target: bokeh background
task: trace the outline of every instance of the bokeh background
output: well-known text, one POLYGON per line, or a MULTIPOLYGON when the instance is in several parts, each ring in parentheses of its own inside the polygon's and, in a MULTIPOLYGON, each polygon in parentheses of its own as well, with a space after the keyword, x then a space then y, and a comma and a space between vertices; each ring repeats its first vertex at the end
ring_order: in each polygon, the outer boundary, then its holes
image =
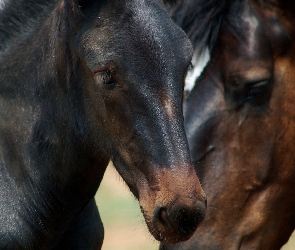
POLYGON ((149 233, 137 201, 129 190, 127 186, 115 169, 112 164, 109 164, 106 171, 102 182, 96 196, 96 201, 104 226, 105 232, 105 236, 102 250, 157 250, 159 244, 149 233))
MULTIPOLYGON (((108 167, 96 196, 96 201, 101 215, 105 230, 105 237, 102 250, 158 250, 159 243, 150 235, 139 208, 138 202, 133 196, 122 179, 116 171, 111 163, 108 167)), ((295 234, 293 233, 288 244, 284 246, 281 250, 295 250, 295 234)))

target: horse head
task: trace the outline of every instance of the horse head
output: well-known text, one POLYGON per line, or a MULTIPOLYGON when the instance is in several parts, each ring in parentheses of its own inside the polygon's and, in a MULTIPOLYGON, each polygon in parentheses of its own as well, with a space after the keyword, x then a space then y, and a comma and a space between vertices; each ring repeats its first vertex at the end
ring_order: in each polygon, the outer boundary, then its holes
POLYGON ((288 194, 294 192, 295 164, 293 155, 295 134, 294 125, 294 104, 292 100, 295 94, 294 81, 294 27, 294 2, 290 1, 231 1, 222 6, 225 1, 216 4, 216 8, 208 11, 207 25, 202 27, 213 27, 220 26, 215 30, 211 29, 209 38, 205 36, 206 44, 211 49, 210 60, 185 102, 184 109, 185 125, 192 158, 198 175, 208 198, 208 211, 204 222, 193 237, 187 242, 178 244, 174 247, 167 247, 167 249, 248 249, 252 248, 267 249, 279 249, 288 239, 294 227, 294 213, 295 199, 288 194))
POLYGON ((93 199, 110 159, 139 201, 143 213, 149 229, 156 239, 169 243, 174 243, 188 239, 203 219, 206 207, 204 194, 191 162, 183 123, 182 106, 183 82, 190 61, 192 50, 190 42, 182 30, 171 21, 161 2, 157 0, 86 0, 40 1, 27 0, 23 1, 6 1, 0 17, 1 60, 0 73, 2 81, 0 87, 0 116, 1 120, 0 157, 1 168, 0 177, 3 189, 0 193, 1 207, 0 221, 4 224, 1 228, 0 248, 75 248, 83 244, 83 249, 99 248, 102 243, 103 231, 98 212, 93 199), (72 234, 81 236, 76 238, 72 234))
POLYGON ((94 122, 93 130, 98 131, 105 141, 104 147, 108 151, 115 166, 133 193, 138 199, 144 216, 151 233, 159 240, 172 243, 187 239, 195 230, 198 224, 203 220, 205 211, 205 197, 191 163, 183 124, 182 105, 183 81, 191 59, 192 50, 191 45, 183 31, 172 22, 161 3, 154 1, 109 1, 105 4, 88 2, 81 8, 85 18, 82 22, 82 27, 78 42, 79 50, 91 75, 91 84, 89 84, 89 112, 93 112, 94 122))

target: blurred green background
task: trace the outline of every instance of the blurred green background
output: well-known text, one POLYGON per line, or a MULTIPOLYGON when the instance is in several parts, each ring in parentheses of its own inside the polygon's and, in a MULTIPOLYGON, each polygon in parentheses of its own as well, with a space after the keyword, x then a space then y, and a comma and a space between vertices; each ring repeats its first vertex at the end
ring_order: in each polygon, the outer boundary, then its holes
MULTIPOLYGON (((150 234, 145 223, 142 215, 140 211, 138 202, 132 195, 127 186, 116 171, 111 163, 108 167, 96 196, 96 200, 105 229, 105 237, 102 250, 157 250, 159 244, 150 234)), ((281 250, 295 250, 295 234, 293 233, 288 244, 284 246, 281 250)))
POLYGON ((102 250, 157 250, 159 244, 149 233, 143 217, 139 207, 138 201, 132 195, 127 186, 111 164, 110 164, 107 169, 100 187, 96 195, 96 201, 105 229, 105 236, 102 250))

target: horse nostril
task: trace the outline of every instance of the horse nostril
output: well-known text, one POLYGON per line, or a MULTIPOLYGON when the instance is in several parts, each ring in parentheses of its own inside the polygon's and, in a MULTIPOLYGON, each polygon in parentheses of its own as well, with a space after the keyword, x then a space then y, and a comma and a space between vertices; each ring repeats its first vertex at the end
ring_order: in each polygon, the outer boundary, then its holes
POLYGON ((162 207, 163 208, 159 208, 158 212, 158 216, 157 216, 160 223, 161 224, 166 228, 168 228, 170 230, 174 231, 175 227, 173 224, 173 223, 169 217, 169 215, 167 209, 162 207))
POLYGON ((185 235, 194 232, 197 227, 204 217, 204 214, 197 210, 192 211, 185 208, 182 208, 177 211, 176 212, 176 216, 175 214, 174 220, 177 226, 179 232, 185 235))
POLYGON ((159 211, 159 218, 158 216, 160 223, 161 223, 165 226, 169 225, 168 217, 167 212, 168 211, 164 208, 160 208, 159 211))
POLYGON ((182 205, 175 205, 168 209, 163 207, 158 210, 158 219, 160 223, 164 227, 172 231, 177 231, 179 235, 184 235, 182 236, 190 235, 194 232, 202 220, 204 219, 206 207, 206 204, 202 202, 198 202, 194 208, 190 208, 186 206, 182 205))

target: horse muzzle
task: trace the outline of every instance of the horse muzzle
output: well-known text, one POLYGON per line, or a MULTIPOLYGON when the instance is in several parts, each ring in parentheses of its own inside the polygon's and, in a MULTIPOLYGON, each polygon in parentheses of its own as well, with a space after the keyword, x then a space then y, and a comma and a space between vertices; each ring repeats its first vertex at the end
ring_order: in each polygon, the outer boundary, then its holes
POLYGON ((143 194, 141 192, 139 199, 142 211, 151 234, 159 241, 169 244, 175 244, 189 239, 203 220, 206 212, 206 198, 194 170, 184 174, 180 171, 171 171, 173 172, 162 169, 160 174, 162 178, 157 177, 162 181, 149 185, 147 193, 143 194))
POLYGON ((193 234, 199 225, 203 220, 205 216, 206 207, 205 202, 197 201, 193 207, 188 207, 184 205, 176 205, 169 208, 162 207, 155 209, 154 219, 155 231, 156 235, 154 234, 155 238, 160 241, 165 243, 174 244, 179 242, 188 240, 193 234))

